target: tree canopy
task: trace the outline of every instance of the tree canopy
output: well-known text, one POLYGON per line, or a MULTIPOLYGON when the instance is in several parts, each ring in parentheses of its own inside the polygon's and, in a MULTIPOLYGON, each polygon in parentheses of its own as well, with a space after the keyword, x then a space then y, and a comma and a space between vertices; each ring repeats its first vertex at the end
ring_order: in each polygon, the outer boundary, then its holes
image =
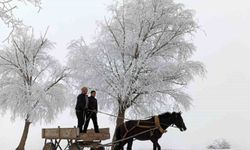
POLYGON ((182 4, 178 4, 170 0, 125 0, 114 4, 109 7, 112 16, 100 25, 98 33, 95 40, 91 44, 86 44, 82 38, 78 40, 73 41, 69 47, 71 50, 69 64, 73 71, 73 77, 78 81, 79 86, 83 84, 102 92, 101 105, 105 108, 114 112, 129 110, 135 114, 147 114, 151 112, 156 112, 167 107, 171 101, 187 109, 191 106, 191 98, 184 90, 190 81, 193 80, 195 75, 204 75, 205 69, 202 63, 197 61, 192 61, 191 57, 195 51, 195 47, 192 42, 192 35, 199 27, 194 19, 193 10, 185 9, 182 4))
POLYGON ((63 67, 52 57, 48 54, 48 50, 52 49, 54 44, 43 36, 39 38, 35 38, 32 30, 26 28, 12 34, 10 43, 5 45, 0 51, 0 75, 1 79, 0 82, 0 107, 1 111, 10 110, 13 119, 20 117, 32 122, 42 119, 49 121, 53 120, 57 113, 63 110, 67 104, 66 101, 67 88, 64 86, 63 81, 67 75, 67 70, 63 67))
POLYGON ((18 2, 25 3, 29 3, 36 7, 41 8, 41 0, 0 0, 0 20, 6 25, 10 28, 12 29, 10 35, 9 34, 9 38, 11 34, 12 33, 16 30, 15 29, 23 27, 24 25, 21 19, 17 18, 14 12, 15 8, 16 10, 18 6, 18 2))

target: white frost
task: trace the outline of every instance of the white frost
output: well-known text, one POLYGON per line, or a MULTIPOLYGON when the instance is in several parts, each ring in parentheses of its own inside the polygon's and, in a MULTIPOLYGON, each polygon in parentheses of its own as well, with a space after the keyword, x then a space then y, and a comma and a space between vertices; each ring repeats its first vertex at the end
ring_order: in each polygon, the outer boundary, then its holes
POLYGON ((64 80, 67 76, 68 70, 64 68, 54 59, 47 53, 49 49, 53 48, 53 44, 47 39, 45 37, 35 38, 32 31, 32 30, 25 28, 17 32, 13 33, 9 44, 8 44, 0 50, 0 109, 4 112, 9 109, 12 114, 12 119, 19 117, 26 119, 31 122, 35 122, 39 120, 44 120, 47 122, 53 120, 55 116, 65 108, 67 104, 66 102, 67 88, 65 87, 64 80))
POLYGON ((177 4, 170 0, 128 0, 123 3, 117 3, 109 7, 112 14, 112 18, 108 19, 100 26, 98 35, 93 43, 87 45, 82 38, 78 40, 73 41, 69 48, 71 49, 70 56, 69 65, 72 69, 73 77, 79 86, 86 85, 99 91, 101 96, 100 102, 102 107, 110 110, 115 113, 119 110, 127 110, 129 107, 131 114, 135 113, 146 114, 150 111, 159 111, 159 107, 163 110, 168 107, 170 101, 183 106, 187 109, 191 106, 191 97, 183 91, 187 84, 193 79, 195 75, 204 75, 205 71, 204 67, 202 63, 190 60, 190 59, 196 47, 192 44, 190 36, 197 30, 198 26, 194 20, 192 10, 185 9, 182 4, 177 4))

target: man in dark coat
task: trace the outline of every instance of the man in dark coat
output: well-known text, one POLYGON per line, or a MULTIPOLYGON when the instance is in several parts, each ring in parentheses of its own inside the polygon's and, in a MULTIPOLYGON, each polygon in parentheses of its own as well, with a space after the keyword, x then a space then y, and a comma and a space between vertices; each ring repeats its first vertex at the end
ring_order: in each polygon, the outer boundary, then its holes
POLYGON ((75 107, 77 119, 78 119, 78 127, 81 134, 83 132, 82 128, 84 124, 86 111, 87 110, 88 102, 88 94, 87 96, 88 89, 85 87, 84 86, 81 90, 81 94, 78 95, 77 100, 76 107, 75 107))
POLYGON ((99 133, 99 129, 97 121, 97 113, 98 109, 97 100, 95 97, 96 95, 96 91, 91 91, 91 96, 87 99, 89 99, 88 108, 86 115, 86 119, 87 118, 85 123, 83 132, 86 133, 89 123, 89 122, 91 118, 94 126, 94 129, 96 133, 99 133))

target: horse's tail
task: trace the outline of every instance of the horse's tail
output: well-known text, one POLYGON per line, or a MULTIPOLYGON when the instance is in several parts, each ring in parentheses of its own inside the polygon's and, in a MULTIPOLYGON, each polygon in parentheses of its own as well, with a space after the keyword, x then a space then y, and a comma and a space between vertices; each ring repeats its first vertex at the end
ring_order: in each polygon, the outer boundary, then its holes
POLYGON ((115 131, 115 137, 114 135, 115 138, 113 142, 115 142, 114 145, 115 145, 114 148, 114 150, 120 150, 120 142, 116 143, 116 141, 121 140, 122 139, 121 134, 121 126, 118 126, 115 131))

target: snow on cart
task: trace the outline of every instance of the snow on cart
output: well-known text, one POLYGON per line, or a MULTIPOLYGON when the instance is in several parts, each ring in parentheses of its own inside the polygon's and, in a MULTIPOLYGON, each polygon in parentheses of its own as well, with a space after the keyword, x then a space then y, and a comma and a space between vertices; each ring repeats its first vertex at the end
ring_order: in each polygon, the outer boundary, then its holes
POLYGON ((79 133, 79 129, 75 127, 73 128, 63 128, 57 127, 59 128, 46 128, 42 129, 42 138, 45 139, 44 144, 43 150, 84 150, 82 149, 87 147, 92 149, 90 150, 104 150, 104 146, 102 146, 101 141, 104 140, 110 139, 110 137, 109 128, 100 128, 100 133, 95 133, 93 129, 87 130, 87 133, 79 133), (65 140, 67 144, 66 147, 63 148, 60 144, 62 140, 65 140))

